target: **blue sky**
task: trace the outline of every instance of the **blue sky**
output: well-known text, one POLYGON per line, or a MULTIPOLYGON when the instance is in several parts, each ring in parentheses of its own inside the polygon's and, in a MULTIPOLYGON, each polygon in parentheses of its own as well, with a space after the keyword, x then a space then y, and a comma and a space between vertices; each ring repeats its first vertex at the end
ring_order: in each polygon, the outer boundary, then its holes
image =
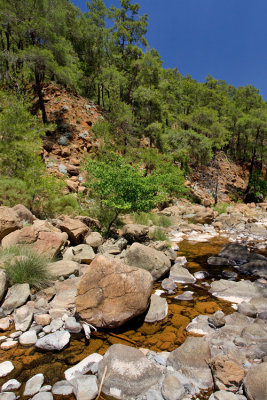
MULTIPOLYGON (((183 75, 189 74, 195 79, 202 82, 209 73, 217 79, 222 79, 235 86, 243 86, 247 84, 251 84, 258 88, 264 99, 267 101, 267 0, 132 0, 140 4, 140 14, 149 14, 149 25, 146 37, 150 47, 158 50, 162 58, 164 67, 169 68, 177 67, 183 75)), ((86 0, 73 0, 73 4, 86 11, 86 0)), ((108 7, 112 4, 119 7, 119 0, 106 0, 105 3, 108 7)))

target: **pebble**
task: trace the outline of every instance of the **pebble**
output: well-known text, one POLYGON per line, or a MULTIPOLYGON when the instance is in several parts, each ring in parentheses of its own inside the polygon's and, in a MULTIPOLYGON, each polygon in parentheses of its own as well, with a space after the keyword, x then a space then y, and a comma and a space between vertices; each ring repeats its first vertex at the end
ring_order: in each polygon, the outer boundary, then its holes
POLYGON ((10 341, 6 341, 2 343, 1 344, 0 346, 2 350, 8 350, 16 346, 17 346, 18 342, 17 341, 13 341, 14 340, 10 341))
POLYGON ((193 300, 193 296, 194 292, 190 291, 186 291, 180 295, 176 296, 175 298, 176 300, 185 301, 191 301, 193 300))
POLYGON ((201 280, 207 278, 209 275, 210 274, 206 271, 198 271, 193 274, 196 279, 201 280))
POLYGON ((15 390, 19 389, 21 385, 21 383, 15 379, 12 379, 3 384, 2 388, 1 389, 2 392, 8 391, 15 390))
POLYGON ((14 368, 13 364, 11 364, 13 363, 9 361, 5 361, 1 363, 0 364, 0 378, 7 376, 14 368))
POLYGON ((19 343, 22 345, 33 345, 35 344, 37 340, 37 336, 35 331, 28 331, 24 333, 19 337, 19 343))
POLYGON ((36 394, 32 397, 32 399, 30 400, 53 400, 53 396, 51 392, 40 392, 36 394))
POLYGON ((26 396, 32 396, 40 391, 44 381, 44 375, 40 373, 41 374, 37 374, 28 380, 26 383, 25 389, 23 395, 26 396))
POLYGON ((16 338, 17 338, 24 332, 20 331, 15 331, 17 332, 14 332, 8 336, 13 339, 16 338))

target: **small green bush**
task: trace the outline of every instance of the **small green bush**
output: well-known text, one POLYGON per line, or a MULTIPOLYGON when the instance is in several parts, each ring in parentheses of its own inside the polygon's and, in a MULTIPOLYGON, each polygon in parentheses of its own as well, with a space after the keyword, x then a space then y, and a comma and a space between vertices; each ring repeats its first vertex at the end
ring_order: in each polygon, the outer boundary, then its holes
POLYGON ((0 260, 4 263, 6 272, 8 277, 12 284, 23 283, 28 283, 32 287, 39 289, 46 287, 49 283, 50 277, 47 269, 47 265, 53 260, 48 255, 42 254, 33 249, 33 247, 29 245, 14 245, 0 251, 0 260))
POLYGON ((132 218, 134 222, 140 224, 145 225, 149 225, 151 220, 153 225, 159 226, 162 227, 170 227, 172 224, 171 219, 165 216, 152 213, 146 213, 142 212, 140 213, 136 213, 132 214, 132 218))
POLYGON ((224 202, 220 202, 222 203, 216 203, 218 204, 214 205, 213 209, 219 213, 219 215, 227 212, 227 210, 229 206, 229 204, 224 202))
POLYGON ((156 229, 153 233, 151 239, 154 241, 169 241, 168 238, 168 237, 165 232, 162 229, 158 228, 160 229, 156 229))

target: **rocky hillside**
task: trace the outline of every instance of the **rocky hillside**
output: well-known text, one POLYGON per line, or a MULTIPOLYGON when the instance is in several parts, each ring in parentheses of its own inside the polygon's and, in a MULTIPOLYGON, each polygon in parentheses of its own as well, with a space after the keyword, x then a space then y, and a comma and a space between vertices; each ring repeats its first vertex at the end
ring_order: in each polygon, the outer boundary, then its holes
MULTIPOLYGON (((68 89, 57 86, 52 83, 43 87, 46 109, 49 121, 55 124, 55 131, 48 131, 43 141, 43 158, 47 166, 49 173, 65 179, 67 186, 66 193, 71 192, 84 192, 85 188, 82 183, 83 181, 83 175, 80 167, 85 155, 96 153, 100 144, 101 140, 92 134, 92 128, 97 121, 104 118, 102 108, 89 101, 73 92, 68 89)), ((247 186, 249 173, 246 166, 236 164, 232 161, 222 152, 218 152, 211 163, 207 166, 191 167, 191 171, 186 182, 191 191, 193 198, 198 202, 206 206, 211 206, 214 202, 214 197, 216 190, 216 186, 218 186, 218 202, 229 202, 239 199, 247 186)), ((38 98, 35 97, 33 109, 34 111, 38 109, 38 98)), ((139 145, 143 147, 149 145, 142 139, 139 145)))

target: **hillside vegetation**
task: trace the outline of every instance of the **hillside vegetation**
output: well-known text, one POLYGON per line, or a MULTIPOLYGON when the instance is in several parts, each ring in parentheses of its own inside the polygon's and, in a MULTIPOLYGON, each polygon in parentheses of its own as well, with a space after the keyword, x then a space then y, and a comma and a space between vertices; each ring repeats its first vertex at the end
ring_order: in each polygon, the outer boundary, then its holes
MULTIPOLYGON (((92 0, 87 3, 88 11, 83 13, 67 0, 0 0, 0 78, 1 84, 0 135, 1 203, 12 202, 13 194, 6 189, 10 184, 18 199, 36 212, 52 215, 65 210, 66 200, 59 204, 58 193, 62 191, 61 183, 46 175, 44 166, 39 155, 42 135, 53 133, 57 126, 49 121, 43 89, 44 84, 51 81, 68 87, 102 107, 104 117, 93 128, 95 137, 102 138, 103 145, 98 150, 95 161, 103 164, 112 151, 123 158, 123 163, 134 165, 142 171, 141 176, 145 179, 151 175, 161 176, 165 172, 169 173, 165 188, 165 198, 184 194, 183 179, 192 168, 210 163, 217 152, 222 150, 233 160, 249 168, 249 178, 246 193, 247 199, 262 201, 266 195, 266 153, 267 107, 257 89, 250 85, 236 88, 209 75, 204 83, 200 83, 188 76, 182 76, 177 69, 163 69, 161 57, 156 50, 149 48, 145 37, 148 27, 148 15, 139 15, 139 5, 128 0, 120 0, 120 7, 107 9, 103 0, 92 0), (30 114, 32 101, 31 86, 37 95, 41 119, 30 114)), ((153 193, 159 197, 162 182, 158 178, 158 186, 153 188, 153 193)), ((71 198, 69 202, 81 212, 78 200, 71 198)), ((124 203, 120 208, 129 211, 139 210, 124 203)), ((138 172, 133 168, 133 175, 138 172)))

